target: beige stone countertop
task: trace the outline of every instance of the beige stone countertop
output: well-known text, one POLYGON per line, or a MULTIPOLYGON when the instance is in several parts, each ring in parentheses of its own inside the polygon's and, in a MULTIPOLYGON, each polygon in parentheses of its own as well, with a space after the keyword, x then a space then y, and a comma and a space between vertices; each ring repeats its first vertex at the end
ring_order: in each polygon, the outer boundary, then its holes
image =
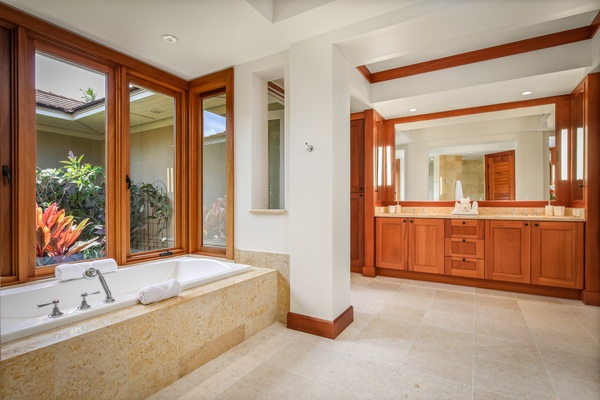
POLYGON ((527 209, 527 215, 524 215, 525 208, 493 208, 491 207, 479 209, 479 214, 452 214, 453 208, 435 207, 414 207, 416 213, 413 215, 413 207, 405 207, 409 212, 407 213, 403 207, 401 214, 384 212, 375 212, 375 218, 431 218, 454 219, 484 219, 523 221, 550 221, 573 222, 585 222, 585 217, 572 215, 577 212, 581 215, 584 215, 584 210, 568 208, 565 211, 565 216, 543 215, 543 209, 527 209), (534 210, 538 210, 538 215, 534 215, 534 210), (514 209, 516 215, 512 214, 514 209))

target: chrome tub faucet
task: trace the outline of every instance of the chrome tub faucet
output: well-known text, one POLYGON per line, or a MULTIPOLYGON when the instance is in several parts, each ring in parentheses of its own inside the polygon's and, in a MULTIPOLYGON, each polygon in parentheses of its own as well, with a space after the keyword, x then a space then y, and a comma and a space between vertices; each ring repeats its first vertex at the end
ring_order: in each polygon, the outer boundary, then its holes
POLYGON ((111 294, 111 292, 101 272, 97 269, 92 268, 88 268, 88 269, 84 271, 83 276, 85 279, 92 280, 97 276, 106 294, 105 303, 111 303, 115 301, 111 294))

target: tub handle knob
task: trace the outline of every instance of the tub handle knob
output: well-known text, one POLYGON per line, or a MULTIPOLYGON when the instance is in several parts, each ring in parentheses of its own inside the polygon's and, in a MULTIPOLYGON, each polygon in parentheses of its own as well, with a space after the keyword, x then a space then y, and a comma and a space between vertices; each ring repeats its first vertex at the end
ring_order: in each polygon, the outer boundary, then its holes
POLYGON ((54 305, 54 306, 50 314, 48 314, 48 317, 51 318, 59 317, 63 315, 63 314, 64 313, 59 310, 58 305, 60 301, 59 299, 54 299, 52 302, 43 304, 39 304, 38 303, 37 308, 39 308, 50 305, 54 305))
POLYGON ((90 308, 92 307, 88 304, 86 299, 88 295, 91 295, 100 294, 100 291, 95 291, 97 292, 89 293, 82 293, 81 295, 82 299, 81 303, 79 307, 76 308, 79 310, 85 310, 90 308))

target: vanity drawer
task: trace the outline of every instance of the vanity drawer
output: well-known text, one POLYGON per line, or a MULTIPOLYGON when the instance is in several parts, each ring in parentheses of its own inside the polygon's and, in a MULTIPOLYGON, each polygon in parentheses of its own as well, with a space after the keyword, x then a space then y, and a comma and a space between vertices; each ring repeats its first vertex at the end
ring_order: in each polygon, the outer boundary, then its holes
POLYGON ((445 238, 445 255, 455 257, 484 258, 485 243, 483 239, 471 239, 454 237, 452 238, 445 238))
POLYGON ((484 237, 485 220, 476 220, 468 219, 470 220, 456 219, 447 219, 445 222, 445 237, 449 238, 452 237, 456 237, 478 239, 483 239, 484 237))
POLYGON ((457 257, 445 257, 445 274, 448 275, 465 277, 478 278, 484 278, 484 259, 480 259, 457 257))

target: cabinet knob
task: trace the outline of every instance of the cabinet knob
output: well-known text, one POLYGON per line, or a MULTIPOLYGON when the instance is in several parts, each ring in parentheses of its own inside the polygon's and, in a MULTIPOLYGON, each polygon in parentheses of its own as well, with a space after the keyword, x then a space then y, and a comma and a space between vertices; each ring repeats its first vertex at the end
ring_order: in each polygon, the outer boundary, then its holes
POLYGON ((525 223, 525 226, 529 226, 529 224, 527 223, 525 223))
POLYGON ((461 260, 464 262, 467 260, 464 258, 461 260))
POLYGON ((407 220, 405 219, 404 218, 403 223, 406 223, 407 220))
POLYGON ((463 243, 466 242, 466 239, 463 238, 462 241, 463 243))
POLYGON ((362 192, 360 195, 359 193, 359 197, 363 197, 363 196, 362 192))
POLYGON ((413 220, 410 220, 410 223, 413 223, 413 220))
POLYGON ((537 223, 535 223, 534 226, 537 227, 540 225, 537 223))
POLYGON ((462 221, 463 226, 465 224, 467 223, 464 221, 462 221))

